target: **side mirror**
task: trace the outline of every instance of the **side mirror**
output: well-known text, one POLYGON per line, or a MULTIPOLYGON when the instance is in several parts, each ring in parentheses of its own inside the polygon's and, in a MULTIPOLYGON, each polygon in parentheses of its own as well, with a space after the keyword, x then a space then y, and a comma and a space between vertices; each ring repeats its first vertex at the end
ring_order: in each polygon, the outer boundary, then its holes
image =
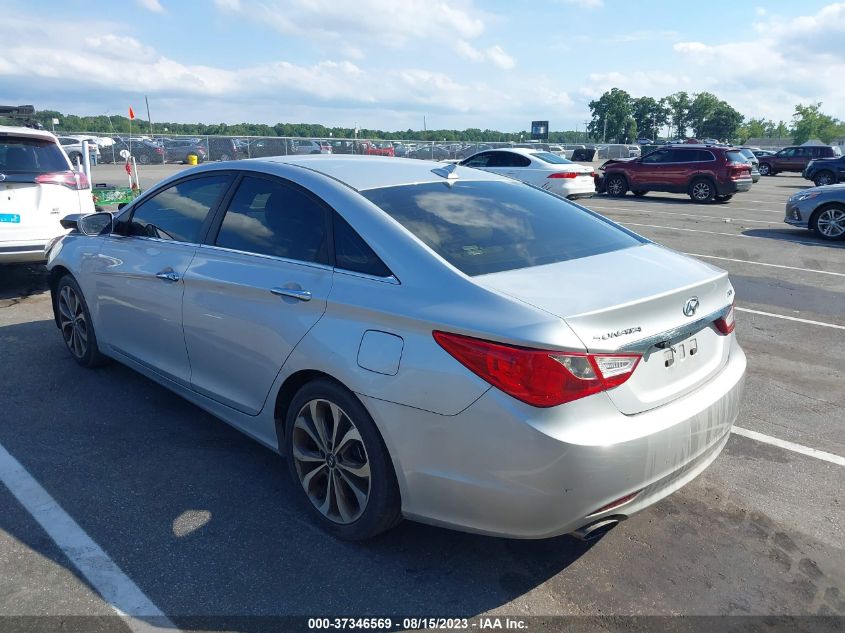
POLYGON ((107 211, 84 216, 77 221, 77 227, 81 233, 87 236, 95 236, 112 233, 113 228, 113 215, 107 211))

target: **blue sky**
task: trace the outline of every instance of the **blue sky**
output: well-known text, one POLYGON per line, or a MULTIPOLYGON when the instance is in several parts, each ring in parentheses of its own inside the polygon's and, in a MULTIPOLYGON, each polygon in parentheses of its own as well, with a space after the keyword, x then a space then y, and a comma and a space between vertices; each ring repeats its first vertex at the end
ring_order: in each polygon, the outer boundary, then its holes
POLYGON ((588 102, 614 85, 639 96, 661 97, 678 90, 715 92, 748 116, 789 120, 795 104, 822 101, 826 112, 845 119, 845 4, 821 1, 749 3, 721 0, 703 2, 656 0, 211 0, 33 1, 26 3, 0 1, 4 31, 0 57, 0 103, 31 103, 38 108, 81 114, 124 113, 130 104, 142 116, 144 95, 149 96, 153 120, 220 122, 307 122, 395 130, 421 128, 425 117, 429 128, 526 129, 532 119, 550 119, 552 129, 580 129, 589 116, 588 102))

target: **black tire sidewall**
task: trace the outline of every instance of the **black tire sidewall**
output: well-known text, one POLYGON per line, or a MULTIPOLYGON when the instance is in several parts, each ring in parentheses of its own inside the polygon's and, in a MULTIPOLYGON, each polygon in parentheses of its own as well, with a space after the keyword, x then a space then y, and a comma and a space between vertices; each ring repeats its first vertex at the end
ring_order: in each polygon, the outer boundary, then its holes
POLYGON ((834 175, 828 171, 824 171, 817 173, 814 179, 814 184, 817 186, 824 186, 823 184, 818 182, 821 176, 826 174, 830 174, 830 180, 827 184, 835 184, 836 180, 834 175))
POLYGON ((688 196, 695 202, 702 203, 713 202, 716 198, 716 190, 715 186, 711 180, 707 178, 702 178, 700 177, 695 179, 690 183, 688 196), (705 183, 710 189, 710 195, 706 198, 699 199, 695 197, 693 191, 697 183, 705 183))
POLYGON ((292 400, 285 419, 285 445, 289 471, 298 497, 322 529, 336 537, 345 540, 362 540, 371 538, 397 524, 401 519, 401 506, 400 495, 393 465, 380 433, 365 407, 355 395, 338 383, 326 378, 314 380, 301 387, 292 400), (328 400, 340 406, 355 424, 363 440, 371 470, 370 496, 362 516, 352 523, 345 525, 335 523, 322 515, 312 504, 300 481, 292 454, 292 430, 296 415, 305 403, 316 398, 328 400))
POLYGON ((623 197, 627 192, 628 186, 627 181, 624 176, 617 174, 612 174, 607 180, 605 185, 605 189, 609 196, 614 197, 623 197), (622 190, 618 193, 612 193, 610 186, 614 181, 618 181, 622 183, 622 190))
POLYGON ((55 298, 57 311, 58 309, 58 303, 61 293, 63 287, 68 286, 74 291, 82 305, 83 312, 85 316, 88 334, 88 345, 85 353, 80 359, 68 349, 67 344, 64 339, 64 336, 60 329, 60 334, 68 352, 75 361, 81 366, 91 368, 103 365, 106 359, 99 350, 95 331, 88 306, 80 287, 74 278, 70 274, 65 274, 59 281, 56 287, 56 293, 55 298))

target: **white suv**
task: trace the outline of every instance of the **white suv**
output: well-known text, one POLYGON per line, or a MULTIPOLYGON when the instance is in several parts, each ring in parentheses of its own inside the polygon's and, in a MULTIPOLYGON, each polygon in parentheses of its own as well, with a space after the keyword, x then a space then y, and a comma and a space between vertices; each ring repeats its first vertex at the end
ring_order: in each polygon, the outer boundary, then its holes
POLYGON ((0 263, 45 261, 45 246, 54 238, 67 233, 60 225, 60 219, 70 214, 86 214, 95 212, 89 181, 84 174, 73 171, 71 163, 54 135, 48 132, 22 127, 0 126, 0 263))

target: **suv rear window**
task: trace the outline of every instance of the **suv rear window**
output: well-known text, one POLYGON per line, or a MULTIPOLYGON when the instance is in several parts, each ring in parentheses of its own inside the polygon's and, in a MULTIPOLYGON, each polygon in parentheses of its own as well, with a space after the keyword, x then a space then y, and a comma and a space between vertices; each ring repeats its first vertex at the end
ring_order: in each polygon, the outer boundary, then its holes
POLYGON ((746 163, 746 157, 738 150, 730 150, 725 152, 726 160, 731 162, 746 163))
POLYGON ((473 276, 535 266, 591 256, 640 245, 647 241, 616 226, 600 216, 546 192, 520 183, 471 181, 416 184, 366 190, 362 194, 396 220, 444 259, 467 275, 473 276))
POLYGON ((70 170, 67 160, 58 145, 51 140, 19 137, 19 138, 0 137, 0 172, 9 173, 45 173, 70 170))

